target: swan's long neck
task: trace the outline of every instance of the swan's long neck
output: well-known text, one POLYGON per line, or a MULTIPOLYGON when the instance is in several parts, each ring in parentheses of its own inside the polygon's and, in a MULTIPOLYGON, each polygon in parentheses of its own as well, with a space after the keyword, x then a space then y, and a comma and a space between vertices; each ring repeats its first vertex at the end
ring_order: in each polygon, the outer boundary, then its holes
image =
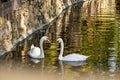
POLYGON ((44 54, 43 47, 43 41, 44 41, 41 37, 40 42, 40 43, 41 55, 40 54, 41 58, 44 58, 44 54))
POLYGON ((62 60, 63 59, 63 55, 64 47, 63 39, 60 44, 61 48, 59 56, 59 60, 62 60))

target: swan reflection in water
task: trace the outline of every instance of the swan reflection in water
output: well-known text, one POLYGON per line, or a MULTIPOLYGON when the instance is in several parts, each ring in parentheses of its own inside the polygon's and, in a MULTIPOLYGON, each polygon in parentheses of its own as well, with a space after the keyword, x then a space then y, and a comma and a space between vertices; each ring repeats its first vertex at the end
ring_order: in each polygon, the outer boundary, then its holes
POLYGON ((64 80, 64 70, 65 72, 64 67, 64 62, 66 65, 75 66, 82 66, 88 63, 84 61, 63 61, 59 60, 60 69, 61 73, 61 79, 59 80, 64 80))
POLYGON ((40 63, 38 62, 44 63, 44 59, 39 59, 31 58, 30 61, 33 61, 31 62, 38 64, 36 63, 40 63))
POLYGON ((109 54, 110 58, 109 56, 108 61, 109 71, 111 72, 115 72, 117 69, 117 57, 118 55, 114 52, 113 52, 109 54))
POLYGON ((81 66, 87 64, 87 62, 85 61, 64 61, 64 63, 72 66, 81 66))
POLYGON ((41 65, 41 72, 45 71, 44 70, 44 59, 38 59, 32 58, 29 60, 36 64, 40 63, 41 65))

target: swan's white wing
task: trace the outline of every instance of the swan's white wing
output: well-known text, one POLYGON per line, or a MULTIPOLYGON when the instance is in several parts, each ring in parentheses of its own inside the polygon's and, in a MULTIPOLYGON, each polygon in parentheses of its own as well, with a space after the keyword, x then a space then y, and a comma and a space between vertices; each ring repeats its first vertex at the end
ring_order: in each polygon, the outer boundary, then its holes
POLYGON ((39 58, 39 57, 41 53, 41 51, 39 47, 35 47, 31 49, 28 53, 30 57, 35 58, 39 58))
POLYGON ((63 57, 63 60, 66 61, 84 61, 90 56, 86 56, 78 54, 72 53, 74 54, 70 54, 68 55, 63 57))

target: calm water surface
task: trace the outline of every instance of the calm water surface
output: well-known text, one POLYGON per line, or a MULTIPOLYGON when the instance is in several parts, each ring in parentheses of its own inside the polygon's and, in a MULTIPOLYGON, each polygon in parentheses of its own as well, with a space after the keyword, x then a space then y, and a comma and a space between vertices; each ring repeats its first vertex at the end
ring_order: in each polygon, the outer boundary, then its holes
POLYGON ((119 13, 120 11, 114 15, 98 15, 100 16, 95 15, 91 17, 84 19, 82 18, 80 13, 81 7, 79 4, 72 7, 65 11, 54 21, 46 28, 48 29, 39 30, 30 36, 22 42, 19 43, 16 49, 10 52, 4 56, 0 58, 0 79, 9 80, 61 80, 120 80, 120 75, 119 77, 120 71, 120 54, 119 56, 120 50, 119 44, 120 40, 120 17, 119 13), (76 62, 78 63, 72 62, 61 62, 57 60, 60 51, 59 44, 55 40, 59 37, 63 38, 65 46, 64 51, 64 55, 75 52, 81 54, 86 55, 90 55, 86 62, 76 62), (39 40, 43 35, 47 35, 51 41, 51 42, 44 41, 45 59, 43 60, 38 60, 32 59, 28 57, 27 53, 30 49, 31 44, 34 44, 35 46, 39 46, 39 40))

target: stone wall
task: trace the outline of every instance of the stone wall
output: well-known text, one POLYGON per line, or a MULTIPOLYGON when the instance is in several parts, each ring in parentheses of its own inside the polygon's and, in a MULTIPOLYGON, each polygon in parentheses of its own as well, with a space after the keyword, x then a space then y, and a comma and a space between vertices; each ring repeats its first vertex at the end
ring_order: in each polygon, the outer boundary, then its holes
POLYGON ((17 43, 21 41, 34 32, 39 29, 43 27, 47 24, 54 20, 62 11, 64 9, 69 6, 70 6, 75 3, 77 3, 83 0, 22 0, 22 6, 14 11, 11 12, 11 13, 0 17, 0 55, 4 54, 6 52, 11 50, 17 43))
POLYGON ((110 14, 114 14, 115 12, 115 0, 21 0, 22 2, 22 6, 11 13, 7 15, 0 17, 0 55, 4 54, 6 52, 11 50, 16 44, 24 39, 31 34, 37 30, 42 28, 43 27, 47 24, 48 24, 56 18, 66 7, 70 6, 75 3, 77 3, 83 1, 85 1, 84 2, 81 9, 81 14, 80 12, 82 19, 88 20, 87 21, 89 24, 89 17, 94 15, 96 14, 97 16, 103 14, 105 15, 109 13, 110 14))

